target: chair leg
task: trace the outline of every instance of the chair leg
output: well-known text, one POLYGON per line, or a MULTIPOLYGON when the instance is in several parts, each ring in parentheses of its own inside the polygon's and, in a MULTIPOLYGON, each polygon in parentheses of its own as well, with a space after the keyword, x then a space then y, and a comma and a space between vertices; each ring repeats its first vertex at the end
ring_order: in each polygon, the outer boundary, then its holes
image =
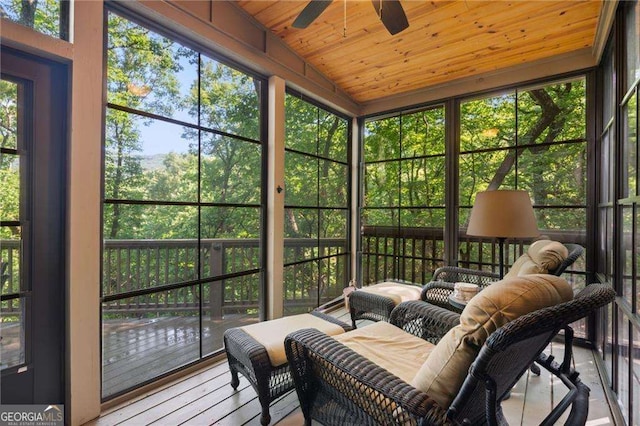
POLYGON ((262 413, 261 415, 260 422, 262 426, 266 426, 270 423, 271 417, 269 411, 269 404, 267 404, 262 406, 262 413))
POLYGON ((355 317, 355 311, 352 306, 351 308, 350 306, 350 315, 352 323, 352 326, 354 330, 357 328, 355 317))
POLYGON ((231 381, 230 383, 233 389, 236 391, 239 385, 239 380, 238 371, 230 365, 231 381))
POLYGON ((534 375, 539 376, 541 372, 540 368, 537 364, 533 363, 530 368, 530 370, 534 375))
POLYGON ((262 409, 260 421, 261 425, 265 426, 269 424, 271 420, 269 409, 270 409, 270 404, 273 400, 271 397, 271 391, 269 387, 269 380, 271 373, 264 371, 256 371, 256 384, 254 388, 256 392, 262 409))

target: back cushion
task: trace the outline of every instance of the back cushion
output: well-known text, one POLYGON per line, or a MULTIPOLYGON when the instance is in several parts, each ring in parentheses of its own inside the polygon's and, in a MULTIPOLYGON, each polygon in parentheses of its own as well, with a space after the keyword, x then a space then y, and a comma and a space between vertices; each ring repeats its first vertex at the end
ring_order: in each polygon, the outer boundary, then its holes
POLYGON ((504 279, 513 278, 524 275, 537 274, 544 274, 548 271, 533 261, 527 252, 525 253, 517 259, 504 277, 504 279))
POLYGON ((560 242, 548 240, 538 240, 531 244, 528 249, 528 253, 532 260, 543 268, 544 268, 546 272, 554 270, 568 257, 569 253, 567 248, 560 242))
POLYGON ((571 300, 573 296, 571 286, 562 278, 545 274, 537 274, 505 279, 493 284, 484 289, 467 304, 460 317, 460 324, 449 331, 437 345, 416 375, 411 384, 415 387, 427 393, 444 408, 448 408, 461 386, 471 365, 488 336, 504 324, 522 315, 542 308, 571 300))
POLYGON ((568 256, 568 249, 560 242, 549 240, 538 240, 531 244, 526 252, 516 260, 504 278, 510 278, 532 274, 544 274, 556 269, 568 256))

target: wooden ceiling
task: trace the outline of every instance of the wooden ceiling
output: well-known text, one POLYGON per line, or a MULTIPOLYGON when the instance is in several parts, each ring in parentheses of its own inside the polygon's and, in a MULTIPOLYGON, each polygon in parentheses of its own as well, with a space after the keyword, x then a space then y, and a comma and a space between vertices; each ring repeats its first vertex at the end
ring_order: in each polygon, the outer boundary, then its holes
POLYGON ((362 103, 424 88, 458 79, 482 74, 524 63, 567 53, 593 46, 602 6, 602 0, 572 1, 532 1, 528 0, 500 1, 427 1, 405 0, 401 2, 409 21, 409 28, 394 36, 390 35, 379 20, 370 1, 346 1, 346 37, 344 33, 344 1, 336 0, 306 29, 292 29, 291 24, 308 1, 239 0, 237 4, 285 42, 302 57, 329 78, 357 102, 362 103))

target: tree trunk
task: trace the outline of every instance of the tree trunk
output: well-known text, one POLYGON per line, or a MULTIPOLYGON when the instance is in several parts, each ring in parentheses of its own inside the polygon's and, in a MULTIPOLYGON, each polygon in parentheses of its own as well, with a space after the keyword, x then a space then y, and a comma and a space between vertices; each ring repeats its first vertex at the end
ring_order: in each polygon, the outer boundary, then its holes
MULTIPOLYGON (((529 92, 531 96, 542 109, 542 115, 538 122, 522 137, 520 142, 524 145, 533 143, 547 128, 551 127, 549 134, 545 140, 545 142, 553 140, 557 135, 564 124, 566 118, 560 114, 561 110, 554 102, 547 92, 543 89, 537 89, 529 92)), ((489 185, 488 190, 498 190, 506 177, 518 158, 524 151, 523 149, 510 150, 507 155, 497 170, 489 185)), ((539 152, 548 149, 548 146, 543 147, 529 148, 532 152, 539 152)))
POLYGON ((22 0, 21 2, 20 23, 28 27, 33 28, 35 24, 35 13, 37 8, 38 0, 22 0))
MULTIPOLYGON (((116 170, 114 180, 114 186, 113 195, 114 199, 119 199, 119 188, 122 178, 123 156, 123 143, 120 139, 120 132, 117 124, 115 124, 115 138, 117 145, 117 153, 116 170)), ((119 225, 120 207, 118 203, 113 204, 113 217, 109 237, 111 239, 115 239, 117 236, 119 225)))

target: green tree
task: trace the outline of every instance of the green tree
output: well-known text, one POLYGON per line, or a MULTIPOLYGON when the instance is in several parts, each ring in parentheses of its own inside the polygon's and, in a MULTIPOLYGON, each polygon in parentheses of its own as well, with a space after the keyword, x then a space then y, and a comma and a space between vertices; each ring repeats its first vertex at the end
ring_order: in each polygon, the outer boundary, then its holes
MULTIPOLYGON (((109 12, 107 55, 107 102, 121 106, 166 115, 171 114, 175 106, 175 98, 178 94, 178 81, 176 75, 181 69, 180 58, 186 54, 183 48, 170 40, 160 36, 117 15, 109 12)), ((133 114, 108 107, 106 121, 105 152, 105 197, 112 199, 142 199, 146 195, 143 190, 147 180, 141 165, 141 126, 150 124, 150 120, 133 114)), ((129 231, 135 227, 141 226, 141 219, 137 213, 139 208, 124 208, 119 204, 114 204, 105 210, 104 222, 105 236, 109 238, 126 238, 129 231)))
POLYGON ((260 211, 254 207, 225 207, 225 205, 253 205, 258 207, 261 203, 261 190, 262 148, 260 144, 260 84, 254 78, 209 58, 201 57, 199 90, 195 82, 185 103, 193 117, 199 117, 202 126, 228 133, 229 136, 203 131, 185 129, 185 137, 193 141, 191 151, 194 156, 200 155, 201 201, 219 203, 220 207, 207 207, 202 209, 201 234, 203 238, 258 238, 260 234, 260 211), (248 138, 257 142, 250 142, 237 137, 248 138), (198 153, 198 139, 201 145, 198 153))

